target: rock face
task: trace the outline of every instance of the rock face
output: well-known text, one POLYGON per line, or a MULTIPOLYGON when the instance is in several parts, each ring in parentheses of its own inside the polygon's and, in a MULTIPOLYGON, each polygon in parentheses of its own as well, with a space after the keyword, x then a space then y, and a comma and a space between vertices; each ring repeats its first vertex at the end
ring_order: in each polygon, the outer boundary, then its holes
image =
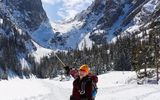
MULTIPOLYGON (((62 44, 60 40, 63 40, 63 46, 61 47, 69 47, 69 46, 72 48, 81 47, 84 42, 88 40, 96 44, 102 44, 106 42, 107 41, 112 41, 113 38, 119 35, 127 32, 130 30, 130 27, 134 27, 132 29, 137 25, 137 30, 139 30, 140 26, 151 22, 151 20, 154 16, 153 15, 155 12, 158 18, 159 17, 158 12, 155 10, 159 9, 160 4, 160 0, 95 0, 88 8, 75 16, 75 18, 71 20, 66 23, 63 23, 63 29, 65 29, 65 25, 68 26, 72 26, 69 31, 63 32, 59 29, 55 28, 57 35, 51 40, 57 42, 55 44, 60 46, 62 44), (76 46, 71 46, 69 44, 73 36, 75 37, 77 41, 74 41, 76 46), (58 38, 62 37, 61 38, 61 39, 58 38)), ((134 30, 128 32, 132 34, 136 30, 132 31, 134 30)))
POLYGON ((20 26, 24 28, 28 28, 28 29, 33 31, 33 30, 37 29, 40 25, 42 21, 46 21, 47 19, 47 17, 45 11, 43 9, 41 0, 22 0, 24 1, 20 0, 4 0, 4 1, 2 0, 2 1, 6 7, 7 9, 8 7, 8 12, 13 16, 16 22, 16 23, 20 24, 20 26))
POLYGON ((48 23, 48 17, 47 17, 45 12, 43 9, 41 0, 1 0, 0 3, 0 50, 1 53, 0 58, 1 67, 0 70, 1 71, 0 78, 7 78, 7 74, 9 74, 9 70, 19 75, 19 76, 23 76, 25 72, 27 76, 28 74, 32 72, 32 68, 30 63, 30 59, 28 58, 31 52, 35 51, 37 49, 35 45, 33 44, 32 33, 39 28, 42 23, 48 23))
POLYGON ((103 14, 104 12, 104 14, 102 18, 97 22, 97 25, 104 24, 100 27, 104 28, 108 28, 112 26, 113 24, 119 17, 122 13, 122 6, 121 6, 113 1, 114 0, 109 0, 109 1, 105 3, 105 6, 103 14))
POLYGON ((30 52, 38 51, 38 47, 42 49, 44 47, 54 49, 83 49, 84 46, 90 47, 94 44, 102 44, 107 42, 107 41, 111 42, 114 38, 120 35, 125 35, 130 34, 141 33, 145 30, 153 30, 159 28, 160 22, 160 0, 95 0, 87 9, 76 15, 74 19, 59 25, 55 24, 52 28, 47 17, 45 12, 43 9, 41 0, 0 0, 0 63, 2 67, 0 68, 0 72, 5 74, 2 77, 6 78, 7 71, 11 70, 15 72, 19 75, 26 74, 33 72, 32 68, 35 70, 37 68, 29 67, 34 65, 30 64, 30 62, 34 62, 27 56, 32 54, 30 52), (27 64, 24 66, 24 62, 27 64))

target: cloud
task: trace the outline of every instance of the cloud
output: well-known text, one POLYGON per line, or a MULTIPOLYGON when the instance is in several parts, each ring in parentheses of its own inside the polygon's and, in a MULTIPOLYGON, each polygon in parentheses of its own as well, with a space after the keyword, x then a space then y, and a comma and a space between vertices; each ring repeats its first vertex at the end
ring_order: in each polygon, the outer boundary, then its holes
POLYGON ((54 5, 60 2, 61 1, 63 0, 42 0, 42 2, 47 4, 54 5))
POLYGON ((93 0, 62 0, 63 4, 62 10, 61 8, 57 13, 58 15, 62 17, 62 19, 66 19, 65 20, 72 18, 78 13, 85 9, 90 5, 93 0))
POLYGON ((56 15, 61 17, 63 21, 64 20, 67 20, 71 18, 74 18, 75 15, 88 7, 94 0, 42 0, 42 2, 48 5, 53 6, 53 10, 56 10, 54 9, 55 5, 57 7, 58 5, 58 8, 59 6, 58 11, 56 7, 57 12, 56 15))

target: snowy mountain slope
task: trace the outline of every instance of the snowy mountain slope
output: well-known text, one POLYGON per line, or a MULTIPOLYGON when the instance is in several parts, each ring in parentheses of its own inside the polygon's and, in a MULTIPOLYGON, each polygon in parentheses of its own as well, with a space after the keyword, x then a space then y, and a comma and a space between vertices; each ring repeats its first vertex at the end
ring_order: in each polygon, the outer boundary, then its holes
POLYGON ((48 55, 54 51, 50 49, 47 49, 38 45, 38 44, 33 41, 32 41, 35 46, 37 49, 36 51, 32 51, 31 54, 32 55, 35 57, 35 61, 38 62, 40 62, 40 59, 43 57, 48 55))
MULTIPOLYGON (((62 46, 64 46, 64 48, 70 48, 74 49, 80 47, 79 49, 84 48, 80 46, 85 44, 87 47, 91 47, 92 43, 94 43, 95 42, 93 40, 90 39, 91 33, 94 34, 91 32, 95 30, 93 29, 96 28, 97 23, 101 18, 103 15, 104 10, 105 12, 105 6, 106 0, 100 1, 102 0, 95 0, 95 2, 93 2, 91 6, 88 7, 88 9, 83 11, 76 16, 75 17, 74 19, 68 22, 62 23, 64 25, 56 25, 56 23, 53 23, 53 27, 57 32, 57 36, 52 39, 58 43, 58 39, 56 38, 59 37, 63 38, 59 40, 59 41, 63 40, 64 41, 62 46), (84 43, 84 41, 89 41, 93 41, 93 42, 88 43, 84 43), (61 27, 62 26, 64 27, 61 27), (79 44, 81 45, 78 45, 79 44)), ((104 40, 105 39, 101 40, 104 41, 104 40)))
POLYGON ((159 6, 159 0, 140 0, 142 1, 136 0, 123 0, 119 1, 115 0, 114 1, 108 0, 95 0, 88 8, 75 16, 75 18, 67 22, 61 23, 63 24, 52 23, 53 30, 56 34, 52 39, 52 43, 61 48, 62 49, 72 48, 73 49, 77 48, 82 49, 84 45, 91 48, 92 44, 101 44, 112 41, 112 39, 118 35, 123 34, 134 33, 138 31, 142 26, 150 22, 150 21, 153 17, 152 15, 155 13, 159 6))
POLYGON ((52 28, 48 22, 42 22, 38 29, 32 32, 31 35, 32 39, 40 45, 44 47, 45 48, 50 48, 49 40, 54 36, 52 29, 52 28))
POLYGON ((52 28, 50 28, 49 22, 45 12, 43 9, 42 5, 41 0, 32 1, 24 0, 26 1, 16 0, 1 0, 0 3, 0 21, 1 19, 0 26, 0 40, 1 56, 0 54, 1 69, 2 73, 0 73, 0 78, 5 77, 4 79, 7 79, 10 72, 15 74, 19 74, 17 75, 22 77, 25 72, 27 75, 32 73, 31 70, 33 65, 29 62, 32 59, 28 57, 35 56, 35 57, 38 63, 40 59, 40 58, 46 55, 48 55, 48 53, 52 52, 52 50, 46 49, 43 47, 49 48, 49 46, 45 45, 47 40, 45 36, 51 37, 53 34, 52 28), (33 37, 37 35, 36 32, 40 33, 38 38, 33 37), (40 26, 41 30, 38 30, 40 26), (43 46, 43 44, 45 40, 45 44, 43 46), (42 29, 47 29, 45 30, 42 29))
POLYGON ((34 61, 33 57, 36 58, 36 61, 39 62, 41 57, 46 56, 55 50, 63 50, 78 49, 82 50, 84 47, 91 48, 93 44, 103 44, 107 41, 116 40, 116 36, 131 34, 137 34, 137 37, 142 37, 143 31, 147 29, 148 33, 151 29, 154 30, 154 26, 158 27, 160 20, 159 21, 160 13, 160 1, 158 0, 96 0, 85 10, 80 13, 73 19, 63 23, 52 23, 50 24, 48 19, 42 6, 41 0, 31 0, 33 1, 25 0, 9 0, 11 1, 5 0, 0 0, 0 17, 1 23, 3 19, 3 21, 0 25, 0 36, 1 44, 0 42, 1 49, 0 56, 0 60, 3 72, 4 73, 8 73, 9 70, 13 70, 22 77, 24 73, 32 73, 31 66, 35 67, 33 63, 34 61), (28 70, 22 73, 22 69, 28 70))
MULTIPOLYGON (((62 24, 64 25, 56 25, 56 23, 53 23, 53 28, 58 32, 57 36, 53 38, 54 41, 59 42, 59 39, 58 41, 57 37, 62 37, 63 43, 64 48, 70 48, 75 49, 79 46, 76 44, 79 44, 89 32, 94 28, 96 24, 96 20, 98 20, 102 15, 102 13, 101 13, 103 10, 98 13, 92 13, 92 8, 88 8, 87 10, 82 12, 82 13, 78 15, 71 21, 64 23, 62 24), (88 15, 89 14, 90 14, 89 18, 87 18, 88 15), (89 19, 87 21, 86 18, 89 19), (55 27, 56 26, 58 27, 55 27), (62 26, 64 27, 61 27, 62 26)), ((60 40, 61 43, 61 38, 60 40)))
MULTIPOLYGON (((136 14, 134 16, 130 23, 129 27, 124 30, 121 34, 121 36, 133 34, 138 33, 137 36, 138 37, 140 38, 141 36, 142 40, 146 39, 142 37, 144 35, 144 31, 149 32, 150 32, 150 30, 154 31, 155 29, 153 28, 154 26, 151 27, 150 24, 155 23, 153 22, 157 23, 160 21, 156 20, 159 18, 160 14, 156 13, 159 11, 160 1, 158 0, 148 0, 148 1, 143 4, 145 5, 142 5, 140 11, 136 14), (157 17, 154 17, 155 16, 157 17)), ((155 25, 156 26, 159 26, 157 25, 159 24, 155 25)), ((115 40, 114 38, 113 41, 115 40)))
MULTIPOLYGON (((26 80, 12 79, 14 80, 4 81, 0 81, 0 99, 5 100, 69 100, 69 96, 71 95, 72 91, 72 84, 73 80, 69 81, 58 81, 54 79, 53 80, 45 79, 46 80, 38 79, 24 79, 26 80)), ((135 76, 136 76, 135 72, 127 72, 123 71, 125 72, 109 72, 109 73, 98 76, 99 78, 98 87, 98 93, 96 99, 97 100, 145 100, 159 100, 160 90, 160 85, 148 85, 150 84, 142 85, 137 85, 135 81, 130 84, 129 80, 132 79, 134 80, 135 76)))
MULTIPOLYGON (((112 1, 108 0, 95 0, 88 8, 77 15, 76 14, 75 18, 67 22, 61 23, 52 23, 50 24, 46 15, 42 8, 42 6, 40 2, 36 4, 37 6, 31 10, 31 9, 27 7, 32 5, 26 5, 25 7, 21 7, 22 2, 17 3, 15 4, 11 4, 14 2, 8 3, 1 3, 1 8, 6 9, 10 7, 14 11, 9 12, 9 10, 3 11, 8 14, 9 14, 10 18, 17 27, 19 27, 20 31, 22 31, 18 33, 24 33, 27 31, 33 41, 37 42, 37 43, 43 47, 53 49, 53 50, 57 49, 61 49, 65 50, 70 49, 77 49, 75 48, 83 49, 85 45, 88 48, 92 47, 92 44, 101 44, 107 42, 105 41, 110 41, 117 35, 123 32, 124 33, 129 33, 127 32, 133 33, 136 26, 137 27, 136 29, 144 24, 143 20, 148 21, 144 19, 146 18, 151 18, 150 15, 155 11, 157 6, 159 6, 159 1, 157 0, 144 0, 140 1, 136 0, 119 0, 121 1, 116 0, 112 1), (128 15, 130 16, 132 15, 132 19, 128 22, 130 23, 126 25, 122 24, 125 23, 126 19, 128 19, 128 15), (37 12, 37 10, 41 12, 35 17, 37 18, 32 18, 32 12, 37 12), (137 12, 137 14, 133 15, 132 14, 132 13, 137 12), (135 10, 139 8, 140 10, 138 13, 137 10, 135 10), (21 18, 19 20, 19 17, 23 17, 21 18), (19 9, 22 8, 21 10, 19 9)), ((28 45, 32 43, 27 44, 28 45)))

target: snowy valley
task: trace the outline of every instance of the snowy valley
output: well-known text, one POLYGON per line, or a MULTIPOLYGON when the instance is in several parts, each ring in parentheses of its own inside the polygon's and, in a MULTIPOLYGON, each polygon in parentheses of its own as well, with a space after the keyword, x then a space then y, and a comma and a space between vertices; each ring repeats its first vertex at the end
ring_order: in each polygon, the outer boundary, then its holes
MULTIPOLYGON (((31 73, 41 78, 50 77, 52 73, 54 75, 58 72, 54 71, 61 65, 56 61, 54 57, 54 53, 58 53, 62 60, 66 63, 70 64, 74 66, 78 66, 83 63, 85 63, 90 59, 98 57, 99 63, 95 64, 93 60, 88 62, 92 63, 91 66, 99 66, 103 67, 100 70, 104 69, 109 70, 135 70, 136 65, 130 66, 137 61, 136 60, 143 58, 139 52, 145 53, 145 50, 148 49, 145 55, 146 55, 153 60, 153 56, 157 55, 159 57, 158 49, 160 44, 159 43, 159 22, 160 17, 159 13, 160 9, 159 8, 160 4, 159 0, 119 0, 95 0, 89 7, 78 14, 72 19, 69 20, 62 23, 58 23, 50 22, 43 8, 41 0, 39 0, 34 4, 30 1, 22 1, 16 0, 17 2, 5 0, 1 0, 0 3, 0 24, 1 46, 1 52, 0 61, 2 66, 0 69, 2 78, 6 78, 10 73, 15 74, 21 77, 24 75, 28 77, 31 73), (81 57, 86 59, 79 59, 76 53, 80 52, 81 57), (48 66, 45 72, 41 66, 48 66), (67 52, 70 57, 69 62, 67 59, 67 52), (59 53, 59 51, 65 52, 66 55, 59 53), (49 59, 48 64, 45 63, 47 58, 49 59), (125 64, 128 68, 123 68, 125 64), (151 48, 147 48, 149 44, 151 48), (144 45, 146 49, 142 49, 144 45), (153 52, 155 48, 157 52, 153 52), (152 55, 148 55, 149 51, 152 55), (97 48, 98 50, 100 54, 97 53, 97 48), (46 77, 45 73, 49 74, 46 77), (125 58, 126 62, 123 62, 125 58), (153 55, 152 53, 156 53, 153 55), (138 56, 136 56, 136 52, 138 56)), ((157 59, 159 62, 159 58, 154 58, 157 59)))
MULTIPOLYGON (((21 80, 22 79, 11 79, 7 81, 4 80, 0 82, 0 99, 5 100, 69 100, 69 96, 71 95, 72 91, 72 84, 73 80, 67 81, 59 81, 60 76, 54 79, 37 79, 33 77, 34 78, 21 80)), ((105 74, 97 76, 99 77, 98 87, 98 91, 97 95, 96 100, 142 100, 159 100, 160 90, 160 85, 152 84, 137 85, 136 76, 135 72, 123 71, 125 72, 119 71, 120 72, 114 71, 113 72, 109 72, 105 74)))
POLYGON ((0 100, 69 100, 69 98, 72 93, 72 83, 74 79, 61 81, 60 75, 65 74, 64 70, 64 66, 68 65, 73 68, 78 69, 83 64, 88 64, 92 73, 98 76, 99 79, 98 84, 98 93, 95 100, 160 100, 159 96, 160 94, 159 76, 160 72, 160 0, 94 0, 88 8, 79 13, 73 18, 60 23, 51 22, 48 18, 40 0, 0 0, 0 100))

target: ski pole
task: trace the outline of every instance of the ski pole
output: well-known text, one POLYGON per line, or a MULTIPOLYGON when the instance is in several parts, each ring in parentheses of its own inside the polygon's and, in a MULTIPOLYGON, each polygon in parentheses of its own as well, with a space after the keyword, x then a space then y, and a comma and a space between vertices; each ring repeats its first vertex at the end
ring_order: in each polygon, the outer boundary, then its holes
POLYGON ((66 66, 63 62, 58 56, 55 52, 55 55, 60 62, 61 62, 64 67, 66 66))

